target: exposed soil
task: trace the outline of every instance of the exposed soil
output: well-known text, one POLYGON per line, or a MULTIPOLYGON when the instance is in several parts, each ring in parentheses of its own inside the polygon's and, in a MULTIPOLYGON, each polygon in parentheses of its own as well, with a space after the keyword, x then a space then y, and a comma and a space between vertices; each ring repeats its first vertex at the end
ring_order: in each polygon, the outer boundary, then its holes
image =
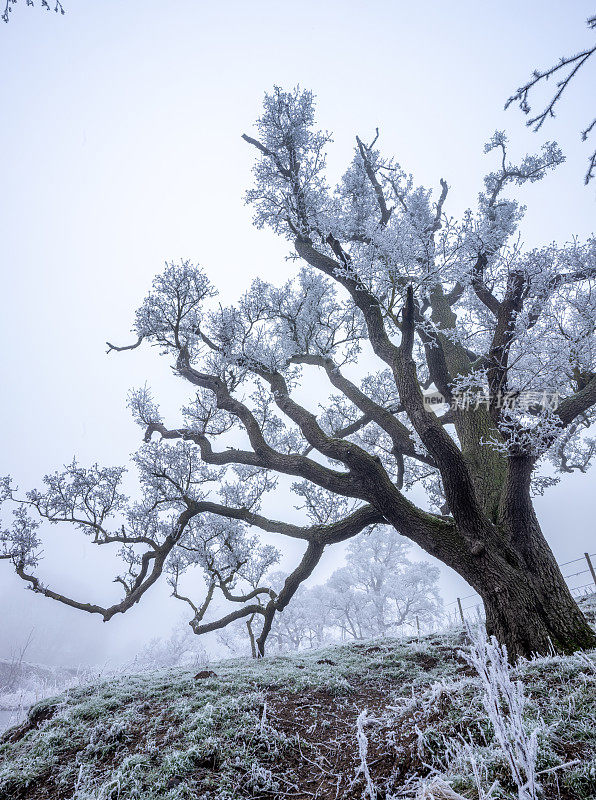
MULTIPOLYGON (((366 708, 368 718, 374 719, 386 710, 389 688, 363 684, 356 685, 348 696, 334 696, 325 691, 304 692, 297 695, 272 693, 267 698, 267 717, 271 726, 289 736, 298 733, 300 737, 295 747, 288 750, 284 759, 283 770, 291 769, 296 778, 297 789, 291 793, 294 800, 312 800, 313 796, 325 800, 348 799, 361 800, 363 787, 362 778, 357 776, 358 761, 358 748, 355 737, 357 717, 366 708)), ((395 747, 379 746, 378 742, 381 736, 370 742, 366 763, 376 778, 388 777, 396 767, 395 747)), ((416 756, 416 736, 405 720, 399 736, 404 753, 404 766, 414 767, 413 760, 417 761, 416 767, 425 769, 416 756)))

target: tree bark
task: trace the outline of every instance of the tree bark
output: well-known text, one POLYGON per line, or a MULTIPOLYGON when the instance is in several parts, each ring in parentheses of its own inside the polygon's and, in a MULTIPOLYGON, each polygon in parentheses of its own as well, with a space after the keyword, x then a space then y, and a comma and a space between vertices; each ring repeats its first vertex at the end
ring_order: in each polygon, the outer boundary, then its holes
POLYGON ((506 646, 511 660, 556 652, 569 654, 578 650, 596 647, 596 635, 579 608, 534 517, 532 525, 528 521, 516 520, 517 537, 511 538, 507 529, 500 528, 490 536, 485 536, 485 549, 479 556, 467 558, 464 568, 458 570, 482 598, 485 610, 487 633, 506 646))
MULTIPOLYGON (((529 458, 511 459, 502 493, 500 516, 496 525, 485 518, 483 526, 468 525, 463 517, 450 531, 444 531, 429 547, 426 541, 419 540, 419 544, 428 552, 452 568, 469 583, 480 596, 485 608, 487 632, 507 647, 510 659, 554 652, 571 653, 581 649, 596 648, 596 633, 586 620, 571 593, 541 530, 531 502, 529 487, 533 464, 529 458)), ((412 533, 394 523, 399 532, 413 539, 412 533)))
POLYGON ((531 569, 525 564, 520 569, 510 566, 496 575, 479 571, 474 584, 483 601, 485 609, 487 633, 506 645, 510 659, 554 652, 569 654, 578 650, 596 647, 596 634, 588 623, 571 594, 551 552, 548 567, 544 571, 531 569))
POLYGON ((526 455, 508 458, 507 476, 502 492, 498 526, 508 545, 515 552, 518 562, 511 575, 504 573, 495 587, 496 591, 480 592, 485 604, 488 631, 507 644, 510 654, 528 656, 534 653, 545 653, 551 650, 567 653, 596 646, 596 635, 574 600, 553 554, 541 530, 531 498, 530 483, 536 459, 526 455))

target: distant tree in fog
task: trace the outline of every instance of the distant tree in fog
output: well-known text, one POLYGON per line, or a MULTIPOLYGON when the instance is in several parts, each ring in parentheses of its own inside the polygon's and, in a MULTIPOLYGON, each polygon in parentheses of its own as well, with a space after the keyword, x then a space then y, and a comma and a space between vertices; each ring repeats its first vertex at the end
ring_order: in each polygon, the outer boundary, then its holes
MULTIPOLYGON (((440 570, 425 562, 412 563, 408 558, 409 543, 394 530, 387 527, 379 527, 352 540, 347 548, 346 565, 336 570, 324 584, 308 588, 300 586, 283 614, 276 616, 270 636, 279 649, 298 649, 317 646, 340 639, 363 639, 394 635, 406 626, 416 626, 416 617, 422 626, 438 618, 442 607, 437 584, 440 570)), ((286 575, 279 573, 269 578, 270 585, 283 586, 286 575)))
POLYGON ((177 625, 168 637, 155 637, 143 647, 134 660, 137 665, 149 669, 160 669, 172 667, 186 667, 193 668, 209 660, 207 652, 201 643, 187 625, 177 625))
POLYGON ((427 623, 439 616, 442 606, 437 587, 439 569, 427 563, 413 563, 407 558, 408 544, 394 529, 378 528, 367 534, 361 534, 349 544, 345 566, 334 572, 326 585, 325 601, 331 619, 348 637, 358 639, 393 635, 405 625, 415 626, 417 616, 420 623, 427 623))

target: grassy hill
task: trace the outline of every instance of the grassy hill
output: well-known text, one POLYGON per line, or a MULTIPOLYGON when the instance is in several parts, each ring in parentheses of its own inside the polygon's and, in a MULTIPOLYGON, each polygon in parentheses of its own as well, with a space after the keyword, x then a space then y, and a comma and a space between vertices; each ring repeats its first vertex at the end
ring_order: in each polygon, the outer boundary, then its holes
MULTIPOLYGON (((440 799, 454 797, 478 798, 494 784, 492 798, 518 798, 518 793, 504 752, 487 717, 479 675, 461 653, 465 646, 462 634, 455 632, 402 643, 392 640, 342 646, 255 661, 238 659, 221 662, 197 674, 179 669, 134 675, 75 690, 33 706, 26 723, 5 733, 0 745, 0 798, 99 800, 150 800, 154 798, 239 800, 243 798, 343 799, 416 797, 440 799)), ((517 666, 511 677, 522 680, 527 700, 522 713, 528 738, 533 730, 538 753, 536 767, 544 798, 587 800, 596 798, 596 652, 572 656, 541 658, 517 666)))

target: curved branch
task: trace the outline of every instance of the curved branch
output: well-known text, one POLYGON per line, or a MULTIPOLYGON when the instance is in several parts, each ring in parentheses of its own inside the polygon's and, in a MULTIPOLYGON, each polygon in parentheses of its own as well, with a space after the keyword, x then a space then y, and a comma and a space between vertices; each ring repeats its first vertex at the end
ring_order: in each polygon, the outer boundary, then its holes
POLYGON ((198 635, 215 631, 223 628, 235 621, 250 615, 257 614, 265 615, 265 607, 256 604, 243 607, 234 611, 215 621, 208 623, 201 623, 193 618, 189 623, 194 633, 198 635))
POLYGON ((311 446, 330 459, 340 461, 348 467, 355 483, 360 484, 359 476, 364 472, 378 470, 381 466, 376 459, 359 446, 345 440, 328 437, 317 422, 316 416, 294 401, 290 396, 285 378, 278 372, 262 372, 261 377, 267 381, 271 387, 275 403, 300 429, 303 435, 311 446))
MULTIPOLYGON (((360 138, 356 136, 357 145, 360 153, 367 176, 373 188, 381 214, 380 223, 381 227, 385 227, 391 216, 391 210, 388 209, 382 188, 377 178, 371 162, 370 153, 372 146, 368 146, 364 145, 360 138)), ((379 134, 377 127, 375 141, 379 134)))
MULTIPOLYGON (((297 237, 295 244, 297 252, 307 263, 336 280, 348 291, 356 305, 363 313, 371 345, 375 354, 391 367, 402 403, 415 429, 440 470, 449 507, 455 518, 476 544, 476 532, 486 526, 486 520, 480 508, 469 469, 461 452, 434 414, 425 409, 414 360, 408 349, 413 341, 413 329, 402 333, 402 343, 399 348, 391 341, 386 331, 379 302, 350 271, 314 248, 309 240, 297 237)), ((407 321, 411 329, 414 323, 413 316, 407 321)))
POLYGON ((144 335, 139 335, 137 342, 131 345, 122 346, 118 346, 114 345, 109 342, 106 342, 108 349, 107 353, 114 351, 120 352, 135 349, 139 347, 145 338, 144 335))
POLYGON ((490 291, 485 284, 483 275, 487 264, 487 256, 483 253, 479 253, 475 264, 472 271, 472 286, 477 296, 486 307, 497 317, 501 304, 497 299, 490 291))
POLYGON ((346 517, 336 522, 325 525, 301 526, 267 518, 243 508, 234 508, 209 501, 193 502, 191 507, 196 514, 205 513, 211 513, 231 519, 235 519, 245 522, 269 533, 278 533, 293 538, 319 542, 326 545, 336 543, 352 537, 361 532, 364 528, 384 521, 383 515, 371 505, 363 505, 346 517))
POLYGON ((140 600, 142 596, 158 579, 162 573, 165 560, 178 541, 195 512, 187 508, 178 518, 174 531, 166 537, 165 541, 157 550, 145 552, 141 558, 141 568, 132 586, 127 589, 126 594, 122 601, 109 607, 103 607, 96 604, 83 603, 56 592, 43 585, 36 576, 26 573, 23 564, 17 564, 15 568, 17 573, 23 580, 29 582, 31 590, 69 606, 90 613, 100 614, 107 623, 115 614, 125 612, 140 600), (154 565, 149 569, 152 561, 154 565))
POLYGON ((152 434, 157 431, 165 439, 181 439, 195 442, 200 448, 202 460, 206 463, 218 466, 237 464, 271 469, 277 472, 304 478, 317 485, 332 491, 352 497, 362 497, 349 473, 330 469, 300 454, 283 454, 266 445, 260 449, 260 453, 230 447, 224 452, 213 451, 210 440, 204 435, 187 429, 168 429, 161 423, 151 423, 146 430, 144 440, 150 441, 152 434))
POLYGON ((373 421, 390 436, 395 451, 411 457, 430 465, 435 465, 432 459, 417 452, 409 430, 394 416, 398 411, 403 410, 402 406, 391 408, 386 408, 374 401, 353 383, 343 375, 331 358, 319 355, 303 354, 290 358, 291 363, 306 364, 323 367, 331 384, 338 389, 358 408, 365 414, 362 418, 336 432, 335 437, 343 437, 355 432, 370 422, 373 421))
POLYGON ((239 419, 247 432, 253 451, 230 450, 225 453, 214 453, 208 440, 204 435, 194 434, 188 437, 199 444, 203 460, 212 464, 243 463, 275 470, 281 473, 300 476, 324 488, 349 496, 364 499, 361 487, 350 473, 333 470, 299 454, 285 455, 272 448, 266 441, 258 422, 248 407, 236 398, 232 396, 224 382, 216 376, 201 373, 191 367, 188 360, 188 353, 182 350, 177 363, 177 372, 193 384, 211 390, 215 396, 217 407, 228 412, 239 419))
POLYGON ((577 417, 584 413, 596 404, 596 373, 583 388, 570 397, 562 401, 555 410, 555 414, 560 418, 563 425, 566 426, 573 422, 577 417))
POLYGON ((288 576, 277 598, 273 599, 268 603, 263 612, 265 618, 262 631, 257 640, 258 651, 260 656, 264 655, 265 642, 269 634, 275 613, 283 611, 287 606, 299 587, 312 573, 319 562, 324 550, 324 544, 310 541, 301 561, 294 571, 288 576))

